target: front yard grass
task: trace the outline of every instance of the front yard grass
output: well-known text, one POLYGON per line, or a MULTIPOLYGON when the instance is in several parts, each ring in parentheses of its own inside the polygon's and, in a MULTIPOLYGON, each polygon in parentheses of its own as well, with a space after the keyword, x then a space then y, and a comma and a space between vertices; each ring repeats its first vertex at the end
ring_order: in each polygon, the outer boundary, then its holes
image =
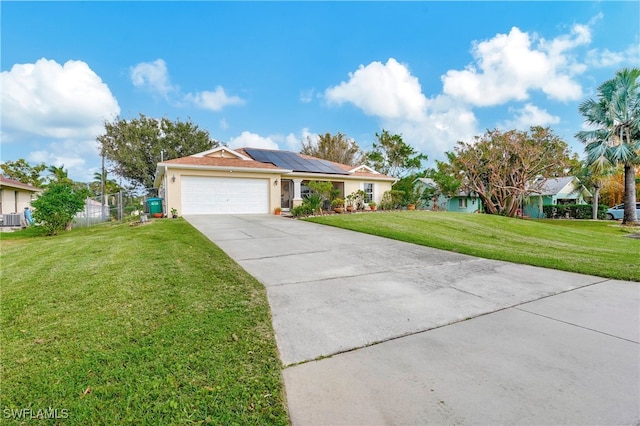
POLYGON ((491 215, 424 211, 397 211, 366 214, 336 215, 313 217, 306 220, 427 246, 481 257, 624 280, 640 281, 640 239, 628 238, 630 230, 611 221, 563 220, 524 220, 491 215))
POLYGON ((184 220, 157 220, 145 226, 103 225, 67 232, 55 237, 37 237, 33 230, 27 239, 20 234, 1 236, 0 387, 0 416, 6 422, 24 423, 24 417, 55 414, 60 419, 52 422, 77 425, 148 424, 288 424, 280 364, 264 287, 184 220))

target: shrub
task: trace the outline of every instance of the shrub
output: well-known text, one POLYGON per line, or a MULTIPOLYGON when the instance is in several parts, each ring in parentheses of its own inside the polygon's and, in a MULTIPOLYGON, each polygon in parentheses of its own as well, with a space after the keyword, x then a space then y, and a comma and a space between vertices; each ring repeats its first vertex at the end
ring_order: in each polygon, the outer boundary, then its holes
POLYGON ((88 189, 77 189, 67 183, 55 183, 48 186, 46 190, 35 200, 32 203, 34 210, 33 216, 35 221, 46 230, 48 235, 56 235, 58 231, 63 230, 70 224, 76 214, 84 209, 85 201, 89 194, 88 189))
POLYGON ((412 174, 401 179, 393 185, 393 189, 402 193, 402 195, 397 194, 398 200, 396 204, 399 206, 406 206, 410 204, 417 204, 422 198, 424 190, 421 186, 416 184, 417 175, 412 174))
POLYGON ((346 196, 346 201, 348 206, 353 207, 357 210, 364 210, 364 201, 367 194, 362 190, 358 190, 346 196))
POLYGON ((331 203, 333 207, 344 207, 345 200, 341 198, 335 198, 331 203))
POLYGON ((324 202, 323 198, 320 194, 312 193, 305 198, 302 205, 307 205, 311 211, 311 213, 320 212, 322 211, 322 206, 324 202))
POLYGON ((298 217, 310 215, 314 212, 313 211, 307 203, 306 205, 303 201, 303 204, 292 208, 291 211, 291 215, 294 217, 298 217))
MULTIPOLYGON (((543 213, 546 218, 562 218, 585 219, 592 219, 592 204, 568 204, 566 205, 543 205, 543 213)), ((598 207, 598 213, 597 215, 598 219, 605 219, 608 206, 600 204, 598 207)))
POLYGON ((381 201, 380 205, 380 209, 385 210, 397 209, 402 205, 405 192, 400 190, 390 190, 384 192, 381 201))

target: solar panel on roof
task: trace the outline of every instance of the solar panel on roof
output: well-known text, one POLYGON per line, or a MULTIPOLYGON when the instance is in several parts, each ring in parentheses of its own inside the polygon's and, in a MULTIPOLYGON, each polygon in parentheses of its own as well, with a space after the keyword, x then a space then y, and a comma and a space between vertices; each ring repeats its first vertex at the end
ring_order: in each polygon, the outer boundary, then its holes
POLYGON ((270 162, 267 157, 265 151, 253 150, 246 150, 247 153, 255 160, 261 162, 270 162))
POLYGON ((328 174, 341 174, 345 175, 349 174, 329 161, 318 159, 307 159, 302 157, 296 153, 285 151, 273 151, 257 149, 245 149, 245 152, 251 156, 256 161, 271 163, 277 166, 299 172, 323 173, 328 174))

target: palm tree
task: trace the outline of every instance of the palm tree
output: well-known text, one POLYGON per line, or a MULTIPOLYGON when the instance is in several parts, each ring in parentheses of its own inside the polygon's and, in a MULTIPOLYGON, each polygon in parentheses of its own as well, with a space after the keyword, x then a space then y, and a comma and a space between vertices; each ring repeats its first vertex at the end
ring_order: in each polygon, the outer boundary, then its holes
POLYGON ((51 174, 48 177, 49 183, 64 183, 71 184, 72 180, 68 176, 68 171, 64 169, 64 165, 59 166, 52 166, 47 167, 47 171, 51 174))
POLYGON ((598 170, 603 169, 607 164, 624 166, 625 188, 623 224, 631 224, 637 222, 635 186, 635 169, 640 160, 640 68, 620 69, 613 79, 605 81, 598 88, 598 100, 589 99, 580 104, 579 111, 584 117, 587 124, 596 126, 595 130, 581 131, 576 134, 576 138, 586 144, 587 164, 598 170))
MULTIPOLYGON (((607 179, 614 174, 616 170, 620 170, 609 164, 604 167, 586 166, 582 167, 575 175, 585 187, 593 188, 592 209, 592 219, 598 219, 598 208, 601 190, 606 184, 607 179)), ((576 192, 581 189, 576 188, 576 192)))
POLYGON ((105 171, 104 175, 100 172, 94 172, 94 180, 90 183, 90 187, 96 195, 104 193, 104 195, 110 194, 114 194, 121 191, 122 187, 115 181, 107 177, 107 172, 105 171), (103 182, 104 184, 104 192, 103 189, 103 182))

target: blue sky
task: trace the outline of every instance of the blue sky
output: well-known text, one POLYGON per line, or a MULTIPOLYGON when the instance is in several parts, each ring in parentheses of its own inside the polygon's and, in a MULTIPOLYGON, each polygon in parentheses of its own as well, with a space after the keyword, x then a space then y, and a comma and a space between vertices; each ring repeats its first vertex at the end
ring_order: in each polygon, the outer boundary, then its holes
POLYGON ((572 136, 584 126, 576 108, 582 100, 594 96, 596 86, 623 67, 640 66, 640 2, 613 2, 225 2, 1 2, 1 161, 23 159, 66 167, 75 180, 90 180, 100 164, 95 138, 102 133, 104 120, 150 116, 193 121, 213 137, 233 147, 250 146, 298 151, 302 140, 327 132, 347 134, 367 151, 382 128, 403 135, 404 140, 433 160, 438 159, 459 140, 470 141, 490 128, 525 129, 532 125, 550 126, 582 156, 582 147, 572 136))

